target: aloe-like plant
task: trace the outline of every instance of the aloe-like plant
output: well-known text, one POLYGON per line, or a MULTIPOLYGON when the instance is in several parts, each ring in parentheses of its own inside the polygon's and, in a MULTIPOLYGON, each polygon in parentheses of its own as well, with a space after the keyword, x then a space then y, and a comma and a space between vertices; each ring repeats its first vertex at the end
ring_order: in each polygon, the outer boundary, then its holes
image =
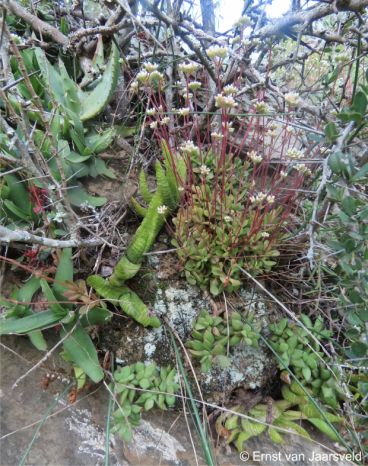
POLYGON ((32 202, 32 197, 30 192, 26 187, 25 183, 17 176, 13 174, 8 174, 0 178, 0 217, 9 227, 17 225, 22 226, 29 223, 38 223, 39 219, 39 212, 36 206, 32 202))
MULTIPOLYGON (((0 107, 10 106, 15 113, 35 123, 31 136, 33 142, 47 162, 48 168, 57 182, 62 181, 61 170, 70 184, 65 194, 72 205, 80 206, 86 204, 96 207, 103 205, 108 199, 89 195, 77 179, 86 176, 94 177, 101 175, 114 179, 115 175, 97 155, 111 145, 116 133, 121 132, 120 128, 110 127, 106 129, 87 126, 85 122, 95 117, 105 109, 115 89, 120 69, 118 48, 112 42, 110 54, 105 65, 102 42, 99 42, 99 71, 103 70, 100 76, 83 89, 69 76, 66 66, 61 59, 53 66, 48 60, 43 50, 39 48, 29 49, 20 52, 20 58, 11 60, 11 66, 14 77, 21 82, 17 85, 18 99, 8 92, 6 102, 0 100, 0 107), (30 75, 29 82, 38 98, 37 104, 30 90, 22 80, 22 68, 30 75), (22 108, 22 100, 28 103, 26 108, 22 108)), ((21 156, 17 148, 11 142, 11 137, 6 134, 0 134, 0 150, 10 157, 18 160, 21 156)), ((51 221, 58 213, 48 212, 48 216, 51 221)), ((20 139, 25 141, 25 135, 19 130, 20 139)), ((43 189, 47 186, 39 184, 43 189)))
POLYGON ((125 283, 136 275, 140 269, 145 253, 149 251, 152 246, 168 215, 175 210, 179 202, 179 183, 185 179, 186 168, 182 159, 171 153, 163 140, 162 147, 164 158, 164 166, 157 160, 155 166, 157 185, 157 189, 154 194, 149 191, 145 174, 141 170, 140 179, 140 193, 148 207, 141 206, 134 198, 132 201, 133 207, 143 219, 132 239, 125 254, 116 265, 111 276, 106 280, 97 275, 90 276, 86 282, 96 290, 98 295, 119 305, 123 311, 142 325, 156 327, 160 326, 160 321, 156 316, 152 316, 144 303, 125 283))
POLYGON ((82 91, 78 85, 70 78, 63 62, 59 59, 58 66, 58 70, 51 65, 47 59, 42 49, 36 47, 35 52, 42 76, 49 90, 55 99, 64 109, 75 123, 75 114, 83 122, 96 116, 105 108, 109 101, 116 86, 119 73, 119 51, 115 43, 112 43, 110 56, 101 78, 94 88, 90 91, 82 91))
POLYGON ((69 247, 62 251, 56 272, 54 282, 51 287, 46 279, 35 276, 31 277, 25 285, 13 292, 12 301, 2 298, 1 303, 7 310, 0 320, 0 335, 17 334, 27 334, 36 348, 43 351, 47 351, 47 344, 42 331, 51 327, 61 326, 60 337, 64 339, 63 344, 63 356, 77 368, 88 376, 96 383, 103 379, 104 373, 99 363, 96 349, 85 327, 104 324, 111 319, 112 313, 106 309, 104 302, 89 298, 84 282, 73 283, 73 273, 72 252, 69 247), (31 303, 34 296, 40 290, 48 303, 48 310, 36 312, 32 309, 31 303), (77 307, 72 304, 76 300, 82 301, 84 305, 77 307))

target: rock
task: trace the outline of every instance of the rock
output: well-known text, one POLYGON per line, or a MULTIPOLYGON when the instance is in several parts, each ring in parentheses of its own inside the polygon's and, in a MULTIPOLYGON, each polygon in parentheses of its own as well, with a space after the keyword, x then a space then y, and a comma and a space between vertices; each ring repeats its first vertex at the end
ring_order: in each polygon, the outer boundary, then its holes
MULTIPOLYGON (((43 419, 48 411, 49 417, 41 428, 30 449, 25 463, 29 466, 101 466, 105 465, 106 421, 108 394, 103 385, 80 394, 72 406, 63 397, 50 411, 50 407, 65 388, 68 381, 64 373, 58 369, 65 364, 54 352, 48 360, 12 389, 13 382, 41 359, 41 354, 33 348, 28 339, 20 337, 7 337, 2 340, 3 345, 0 352, 2 373, 7 375, 1 378, 1 444, 1 466, 17 466, 36 432, 37 422, 43 419), (40 381, 47 372, 60 373, 60 378, 51 383, 46 391, 41 389, 40 381)), ((187 422, 183 414, 176 411, 160 411, 155 410, 143 414, 143 422, 135 431, 131 443, 124 445, 120 438, 110 436, 109 466, 157 466, 177 466, 206 465, 200 444, 190 417, 187 422)), ((289 466, 325 466, 329 464, 336 466, 349 466, 353 463, 346 460, 317 459, 320 455, 338 451, 334 445, 319 433, 313 431, 317 444, 295 435, 286 436, 284 445, 274 445, 266 434, 249 440, 246 445, 242 456, 232 448, 219 446, 215 449, 216 464, 223 466, 238 466, 242 464, 262 466, 280 465, 289 466), (319 444, 326 445, 329 450, 319 444)))
MULTIPOLYGON (((184 279, 178 276, 177 258, 173 253, 149 256, 148 264, 142 267, 142 278, 137 277, 131 286, 145 302, 151 301, 150 310, 161 318, 163 325, 156 329, 144 328, 133 321, 120 318, 120 329, 115 323, 102 329, 101 341, 104 349, 115 352, 120 364, 127 365, 140 361, 147 362, 154 361, 160 366, 175 365, 175 356, 170 333, 170 327, 183 343, 189 338, 196 318, 202 309, 213 313, 213 302, 206 298, 199 288, 188 284, 184 279)), ((235 347, 230 354, 231 366, 226 368, 213 367, 208 373, 202 374, 197 361, 192 359, 203 395, 210 401, 218 402, 229 398, 234 390, 242 386, 245 390, 266 389, 277 372, 277 365, 272 355, 264 344, 260 343, 259 348, 242 345, 235 347)), ((240 312, 245 318, 251 314, 258 328, 265 334, 270 323, 280 318, 279 313, 261 294, 253 291, 240 290, 240 292, 227 298, 229 308, 240 312)), ((164 249, 168 247, 163 234, 160 247, 164 249)), ((189 366, 183 355, 184 366, 189 366)), ((198 391, 194 388, 195 397, 199 396, 198 391)), ((195 378, 189 370, 189 378, 195 378)), ((178 348, 182 345, 177 340, 178 348)))
MULTIPOLYGON (((139 361, 149 362, 156 361, 159 366, 172 365, 175 360, 175 356, 168 328, 162 327, 155 329, 145 328, 130 320, 126 325, 117 330, 113 323, 111 328, 102 329, 102 342, 105 349, 113 350, 121 363, 130 364, 139 361)), ((203 297, 201 291, 189 285, 184 281, 179 281, 157 289, 155 300, 151 308, 159 316, 165 318, 168 323, 177 333, 183 341, 187 340, 191 332, 193 322, 202 309, 209 309, 209 305, 203 297)))
MULTIPOLYGON (((241 344, 233 348, 229 356, 230 362, 230 366, 224 368, 212 367, 210 371, 204 374, 199 375, 199 379, 201 384, 201 388, 206 396, 215 401, 221 401, 228 400, 231 395, 237 388, 241 388, 245 390, 254 390, 265 389, 277 375, 277 364, 272 354, 264 343, 260 340, 258 348, 253 347, 245 344, 241 344)), ((248 316, 252 316, 254 324, 263 335, 267 335, 269 324, 274 321, 279 319, 280 315, 276 308, 266 301, 262 294, 255 291, 248 291, 241 289, 238 294, 233 296, 230 300, 232 308, 243 315, 245 320, 248 316)))

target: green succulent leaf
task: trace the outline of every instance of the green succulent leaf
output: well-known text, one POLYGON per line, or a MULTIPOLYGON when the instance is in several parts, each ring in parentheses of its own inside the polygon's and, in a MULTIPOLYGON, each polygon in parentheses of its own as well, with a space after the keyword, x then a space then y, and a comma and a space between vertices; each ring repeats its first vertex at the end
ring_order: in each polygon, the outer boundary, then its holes
POLYGON ((84 328, 79 323, 69 336, 66 335, 73 329, 73 324, 72 324, 62 329, 60 333, 61 338, 67 337, 64 341, 63 345, 66 352, 75 365, 81 368, 93 382, 98 383, 104 378, 104 373, 99 363, 96 349, 90 337, 84 328))

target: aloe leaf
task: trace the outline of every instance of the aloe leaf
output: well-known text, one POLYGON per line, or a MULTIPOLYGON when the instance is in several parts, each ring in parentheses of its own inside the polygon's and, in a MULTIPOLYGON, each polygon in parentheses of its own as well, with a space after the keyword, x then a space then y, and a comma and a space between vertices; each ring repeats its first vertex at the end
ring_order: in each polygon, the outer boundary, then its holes
MULTIPOLYGON (((86 331, 80 324, 75 329, 65 340, 63 344, 64 348, 71 360, 89 376, 93 382, 98 383, 104 378, 104 373, 99 363, 96 349, 90 337, 86 331)), ((61 338, 64 338, 73 326, 67 326, 66 328, 61 330, 61 338)))
POLYGON ((45 339, 41 331, 40 330, 36 330, 29 333, 28 332, 28 336, 32 344, 40 351, 46 351, 47 349, 47 344, 45 339))
POLYGON ((125 256, 123 256, 115 267, 114 272, 109 281, 113 285, 119 285, 123 282, 134 277, 139 270, 142 264, 136 264, 132 262, 125 256))
POLYGON ((148 205, 151 200, 153 196, 153 195, 149 190, 149 189, 145 173, 143 169, 140 171, 139 178, 139 190, 140 194, 145 202, 146 202, 148 205))
MULTIPOLYGON (((17 296, 18 300, 23 302, 28 303, 32 300, 33 296, 40 287, 41 286, 39 277, 31 277, 19 290, 17 296)), ((28 336, 31 342, 38 350, 43 351, 47 351, 47 344, 41 331, 37 330, 36 331, 30 332, 28 336)), ((33 315, 30 309, 26 309, 26 315, 33 315)))
POLYGON ((307 431, 301 426, 295 422, 290 421, 283 418, 284 419, 277 419, 274 423, 275 426, 287 429, 300 435, 306 438, 310 439, 310 437, 307 431))
POLYGON ((92 151, 90 152, 97 154, 105 150, 109 147, 113 140, 115 135, 114 127, 106 130, 101 133, 91 133, 85 137, 86 146, 92 151))
POLYGON ((95 290, 98 295, 109 300, 114 303, 118 302, 122 292, 121 288, 114 287, 110 282, 97 275, 92 275, 87 278, 87 284, 95 290))
POLYGON ((133 208, 137 215, 141 217, 142 218, 144 218, 147 212, 147 208, 143 207, 133 196, 131 199, 131 203, 133 208))
POLYGON ((35 48, 35 53, 41 72, 44 81, 54 99, 63 107, 70 110, 74 113, 79 113, 80 105, 75 84, 69 77, 63 65, 59 66, 60 73, 49 63, 43 50, 39 48, 35 48))
POLYGON ((72 252, 72 248, 64 248, 61 253, 59 263, 55 275, 55 282, 53 285, 53 291, 61 298, 63 297, 64 293, 68 288, 62 284, 65 282, 73 282, 73 271, 72 252))
POLYGON ((316 418, 310 418, 307 420, 315 426, 315 427, 328 436, 331 440, 339 442, 341 440, 336 431, 327 424, 324 420, 316 418))
POLYGON ((51 310, 47 310, 49 311, 38 312, 20 319, 2 319, 0 322, 0 335, 13 334, 26 334, 35 330, 43 329, 54 325, 60 321, 60 317, 56 316, 51 310))
POLYGON ((77 186, 72 188, 68 189, 67 194, 68 192, 68 197, 72 205, 79 206, 83 204, 88 204, 94 207, 98 207, 104 205, 108 199, 104 197, 90 196, 81 186, 77 186))
POLYGON ((252 437, 252 434, 243 431, 243 432, 240 433, 236 441, 234 442, 237 449, 240 452, 244 450, 244 442, 248 440, 248 439, 252 437))
POLYGON ((138 295, 131 290, 127 287, 125 287, 120 298, 120 305, 123 311, 139 323, 145 327, 149 326, 157 328, 161 326, 160 320, 154 316, 150 316, 148 308, 138 296, 138 295))
POLYGON ((31 211, 31 205, 28 191, 27 190, 23 181, 14 175, 10 174, 5 176, 6 184, 10 188, 10 192, 9 199, 14 202, 15 205, 22 211, 29 215, 30 215, 31 211))
POLYGON ((92 160, 93 165, 94 163, 94 168, 98 176, 99 175, 105 176, 111 179, 116 179, 116 176, 113 170, 109 169, 104 161, 100 158, 94 157, 92 160))
POLYGON ((279 444, 283 444, 284 442, 284 440, 281 434, 274 428, 270 427, 268 430, 268 433, 270 438, 274 443, 279 444))
POLYGON ((84 371, 80 367, 76 366, 74 366, 73 369, 76 381, 77 381, 77 389, 78 391, 82 389, 84 386, 86 382, 86 375, 84 371))
POLYGON ((4 199, 4 205, 13 215, 13 217, 26 221, 26 222, 30 220, 30 218, 28 214, 21 209, 12 201, 8 199, 4 199))
POLYGON ((119 71, 119 51, 116 45, 112 42, 111 54, 102 78, 98 85, 89 93, 83 93, 81 97, 81 103, 80 120, 85 121, 94 117, 100 113, 107 105, 115 89, 117 82, 119 71))
POLYGON ((36 277, 31 277, 18 291, 17 297, 18 301, 26 302, 26 303, 31 301, 33 296, 40 287, 41 286, 40 281, 40 279, 36 277))
POLYGON ((158 191, 161 195, 165 205, 169 207, 172 211, 176 208, 178 204, 178 200, 177 189, 172 189, 171 185, 170 185, 168 177, 159 161, 156 161, 155 168, 157 183, 158 191))
POLYGON ((81 317, 80 323, 84 327, 96 325, 100 325, 104 324, 110 320, 111 320, 112 316, 112 312, 104 308, 98 307, 94 307, 81 317))
POLYGON ((57 301, 58 301, 56 297, 48 284, 46 280, 42 279, 40 282, 43 293, 48 301, 50 309, 58 319, 62 319, 65 318, 68 312, 66 308, 62 307, 57 301))

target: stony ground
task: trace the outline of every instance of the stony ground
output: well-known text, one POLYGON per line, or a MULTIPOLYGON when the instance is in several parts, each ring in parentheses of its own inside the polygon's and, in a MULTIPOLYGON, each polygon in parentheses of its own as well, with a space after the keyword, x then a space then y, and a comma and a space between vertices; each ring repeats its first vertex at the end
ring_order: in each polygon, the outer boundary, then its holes
MULTIPOLYGON (((19 464, 35 433, 36 437, 24 464, 28 466, 99 466, 104 464, 105 452, 105 427, 107 407, 107 393, 103 386, 90 388, 88 392, 81 394, 74 404, 70 404, 66 396, 55 401, 66 386, 68 377, 59 358, 55 355, 12 388, 15 381, 35 364, 41 357, 40 353, 33 349, 26 338, 8 338, 2 340, 1 353, 1 423, 0 466, 14 466, 19 464), (42 387, 45 375, 53 370, 62 377, 49 384, 48 388, 42 387), (48 416, 48 417, 37 434, 38 422, 48 416)), ((109 465, 131 466, 136 465, 148 466, 165 465, 187 466, 197 464, 184 416, 181 412, 152 412, 149 416, 145 415, 144 420, 138 429, 131 444, 124 447, 120 440, 111 438, 109 465)), ((264 466, 273 464, 298 465, 312 464, 318 466, 326 466, 326 461, 307 462, 313 451, 322 452, 321 448, 293 436, 281 447, 272 444, 265 435, 249 443, 249 452, 280 455, 281 463, 273 460, 255 461, 247 461, 246 464, 264 466), (306 459, 288 461, 286 455, 291 453, 304 454, 306 459)), ((226 452, 223 448, 218 457, 218 464, 222 466, 233 466, 245 464, 236 452, 226 452)), ((200 454, 200 446, 196 445, 197 459, 199 464, 205 464, 200 454)), ((326 439, 318 439, 324 443, 326 439)))

